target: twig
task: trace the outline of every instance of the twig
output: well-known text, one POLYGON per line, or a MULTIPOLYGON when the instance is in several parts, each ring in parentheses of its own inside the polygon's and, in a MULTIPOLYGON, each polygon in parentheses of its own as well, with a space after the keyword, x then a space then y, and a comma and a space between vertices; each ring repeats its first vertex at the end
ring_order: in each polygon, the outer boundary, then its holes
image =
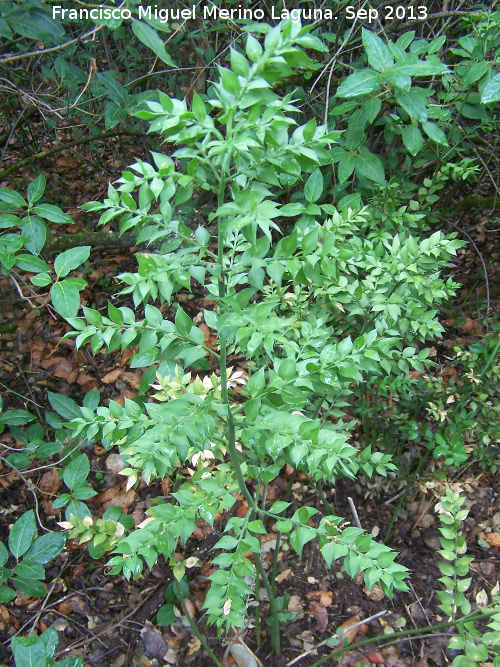
MULTIPOLYGON (((288 662, 286 667, 290 667, 305 657, 309 655, 328 642, 332 638, 327 638, 329 639, 324 640, 311 649, 305 652, 292 660, 293 661, 288 662)), ((356 628, 364 624, 366 624, 378 618, 383 616, 388 613, 388 610, 384 610, 372 616, 362 620, 353 625, 349 626, 348 630, 351 631, 356 628)), ((334 636, 338 636, 336 632, 334 636)))
POLYGON ((190 615, 186 607, 185 602, 179 582, 175 579, 174 587, 183 612, 196 637, 197 637, 212 660, 218 667, 224 667, 220 661, 215 655, 197 626, 195 621, 190 615))
POLYGON ((353 515, 355 525, 360 529, 362 529, 361 523, 355 506, 353 501, 351 497, 348 497, 347 499, 353 515))

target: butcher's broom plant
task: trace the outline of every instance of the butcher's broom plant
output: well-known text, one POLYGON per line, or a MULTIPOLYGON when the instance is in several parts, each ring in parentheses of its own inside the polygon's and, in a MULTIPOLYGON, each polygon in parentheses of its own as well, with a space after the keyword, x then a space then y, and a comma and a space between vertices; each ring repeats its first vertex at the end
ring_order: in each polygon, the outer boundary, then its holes
POLYGON ((138 271, 120 276, 137 311, 109 304, 107 314, 84 307, 85 319, 69 318, 78 347, 89 343, 94 353, 136 347, 129 367, 145 369, 138 397, 104 406, 89 402, 69 424, 74 437, 120 447, 129 487, 166 478, 172 493, 156 500, 137 529, 107 527, 104 539, 78 504, 66 516, 72 537, 112 543, 111 573, 137 577, 163 555, 179 582, 197 560, 177 561, 178 544, 188 542, 201 519, 223 531, 213 550, 211 586, 203 604, 209 620, 221 630, 244 626, 258 587, 266 589, 273 648, 280 651, 279 623, 290 615, 274 587, 281 542, 286 541, 300 557, 306 544, 315 539, 328 566, 340 558, 350 577, 362 572, 369 589, 378 582, 387 595, 406 590, 406 569, 395 562, 394 552, 342 518, 307 505, 293 506, 291 490, 298 472, 319 488, 339 478, 355 479, 358 473, 384 475, 395 468, 385 453, 357 447, 350 441, 349 398, 362 382, 423 368, 426 351, 418 352, 414 344, 440 332, 436 307, 455 287, 438 276, 460 243, 438 231, 426 238, 374 214, 373 208, 331 204, 332 151, 341 133, 327 130, 313 119, 303 125, 293 93, 277 94, 292 73, 315 66, 303 50, 326 50, 320 40, 296 22, 284 22, 266 32, 263 45, 249 33, 244 54, 234 50, 204 100, 195 93, 191 105, 161 93, 136 115, 150 122, 151 130, 177 148, 172 155, 153 153, 151 162, 139 160, 110 188, 105 203, 92 202, 84 208, 101 212, 101 224, 118 219, 121 231, 136 230, 139 242, 149 241, 155 250, 138 255, 138 271), (269 486, 286 470, 292 471, 287 494, 273 502, 267 499, 269 486), (276 540, 275 559, 267 565, 260 548, 271 532, 276 540), (187 306, 191 297, 204 298, 200 313, 187 306), (239 497, 247 511, 229 512, 239 497), (190 224, 195 207, 204 224, 190 224))

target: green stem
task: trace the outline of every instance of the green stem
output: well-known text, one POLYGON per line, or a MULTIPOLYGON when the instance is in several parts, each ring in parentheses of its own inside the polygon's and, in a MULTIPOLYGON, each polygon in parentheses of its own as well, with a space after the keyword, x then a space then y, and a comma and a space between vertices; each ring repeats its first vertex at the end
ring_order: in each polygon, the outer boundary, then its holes
POLYGON ((187 610, 181 588, 178 581, 174 580, 174 587, 182 609, 183 613, 187 619, 195 635, 199 640, 207 653, 217 667, 223 667, 222 662, 218 659, 209 646, 206 640, 198 628, 195 622, 191 617, 187 610))
POLYGON ((396 632, 388 635, 377 637, 372 637, 353 644, 349 644, 336 650, 329 654, 324 656, 312 664, 310 667, 318 667, 329 660, 337 659, 347 651, 354 651, 358 648, 370 644, 377 643, 377 640, 391 642, 395 639, 403 638, 409 636, 429 633, 429 637, 436 630, 447 628, 475 621, 485 615, 491 615, 498 612, 494 609, 487 611, 483 609, 481 612, 475 611, 470 616, 464 617, 458 620, 441 623, 433 626, 427 626, 423 628, 414 628, 407 630, 396 632))
MULTIPOLYGON (((234 417, 230 404, 227 385, 227 350, 226 333, 221 331, 219 357, 222 400, 227 410, 227 426, 228 448, 238 484, 240 490, 248 504, 250 510, 252 514, 260 512, 257 503, 248 490, 239 459, 238 452, 236 448, 236 433, 234 417)), ((269 598, 270 612, 271 641, 273 649, 279 655, 281 651, 278 612, 276 601, 268 578, 263 566, 260 553, 254 553, 255 565, 257 574, 261 579, 266 589, 269 598)), ((218 283, 219 315, 223 300, 226 295, 226 290, 224 270, 224 236, 222 226, 219 221, 218 230, 218 254, 219 278, 218 283)), ((220 179, 218 190, 218 209, 223 205, 226 185, 226 177, 223 173, 220 179)))
MULTIPOLYGON (((282 533, 278 530, 276 540, 276 545, 273 558, 271 574, 271 585, 273 593, 273 597, 275 596, 276 588, 276 579, 278 559, 282 533)), ((288 501, 290 496, 292 487, 297 475, 297 468, 295 468, 289 480, 284 500, 286 502, 288 501)))

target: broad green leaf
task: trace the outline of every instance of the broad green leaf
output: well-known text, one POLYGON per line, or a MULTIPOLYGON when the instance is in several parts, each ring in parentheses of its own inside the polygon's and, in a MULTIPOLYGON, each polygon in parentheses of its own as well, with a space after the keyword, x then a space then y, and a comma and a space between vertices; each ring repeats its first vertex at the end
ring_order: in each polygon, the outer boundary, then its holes
POLYGON ((14 557, 18 559, 21 556, 28 550, 32 543, 36 532, 36 525, 35 516, 33 510, 29 510, 22 515, 15 523, 10 531, 8 540, 9 548, 14 557))
POLYGON ((29 637, 14 637, 12 640, 12 650, 14 657, 16 666, 23 667, 46 667, 45 647, 42 641, 34 635, 29 635, 29 637))
POLYGON ((66 319, 76 317, 80 306, 80 296, 77 287, 65 280, 64 281, 53 284, 50 294, 53 306, 60 315, 66 319))
POLYGON ((365 147, 360 147, 359 154, 355 158, 355 167, 356 173, 370 180, 380 183, 384 183, 385 179, 384 170, 379 157, 371 152, 365 147))
POLYGON ((39 200, 45 191, 46 181, 45 177, 41 173, 37 178, 30 183, 28 187, 27 194, 29 203, 32 204, 39 200))
POLYGON ((9 410, 0 415, 0 422, 10 426, 14 426, 23 425, 35 419, 35 416, 31 413, 27 411, 20 409, 14 410, 9 410))
POLYGON ((81 454, 71 461, 71 463, 64 469, 63 478, 64 482, 68 488, 72 490, 85 483, 90 471, 90 465, 88 457, 84 454, 81 454))
POLYGON ((112 72, 98 72, 95 78, 105 87, 109 97, 116 105, 123 106, 127 104, 129 96, 127 89, 117 81, 112 72))
POLYGON ((75 269, 88 259, 90 254, 91 246, 82 246, 78 247, 72 248, 58 255, 54 263, 54 269, 58 278, 66 276, 70 271, 75 269))
POLYGON ((66 540, 66 534, 58 532, 43 534, 35 540, 24 556, 24 560, 28 559, 35 562, 42 564, 48 563, 59 555, 64 548, 66 540))
POLYGON ((32 561, 31 562, 25 558, 23 558, 23 561, 17 565, 14 569, 15 574, 21 578, 30 579, 34 579, 43 580, 45 577, 45 571, 42 564, 32 561))
POLYGON ((323 192, 323 187, 324 187, 322 174, 319 168, 310 175, 305 184, 304 189, 304 196, 307 201, 311 203, 316 202, 321 196, 323 192))
POLYGON ((482 91, 481 95, 481 99, 482 103, 487 104, 487 103, 496 102, 500 100, 500 72, 498 72, 485 86, 482 91))
POLYGON ((187 337, 191 330, 193 326, 193 322, 181 307, 179 306, 176 313, 175 318, 175 326, 180 335, 184 337, 187 337))
POLYGON ((424 90, 413 87, 408 92, 398 89, 395 92, 395 96, 397 101, 410 116, 421 122, 425 122, 427 119, 427 112, 425 91, 424 90))
POLYGON ((8 551, 3 542, 0 542, 0 567, 4 566, 8 559, 8 551))
POLYGON ((337 91, 337 96, 346 98, 364 94, 371 92, 379 87, 380 75, 375 71, 368 69, 362 69, 351 74, 339 87, 337 91))
POLYGON ((37 273, 42 272, 46 272, 50 271, 48 264, 40 258, 35 255, 29 254, 17 254, 16 257, 16 265, 23 270, 29 272, 37 273))
POLYGON ((5 586, 0 586, 0 602, 9 602, 15 598, 17 594, 16 594, 15 590, 9 587, 5 586))
POLYGON ((2 187, 0 190, 0 200, 16 208, 26 208, 27 204, 23 197, 15 191, 7 188, 2 187))
POLYGON ((44 287, 52 283, 52 281, 51 276, 47 273, 43 273, 32 276, 30 279, 31 282, 36 285, 42 287, 44 287))
POLYGON ((379 97, 372 97, 365 101, 362 106, 361 109, 363 115, 369 123, 373 123, 381 109, 381 101, 379 97))
POLYGON ((50 405, 55 411, 65 419, 69 420, 82 417, 81 408, 74 400, 61 394, 57 394, 49 391, 47 393, 50 405))
POLYGON ((422 134, 420 130, 416 124, 412 124, 407 126, 403 129, 402 134, 403 143, 411 155, 415 156, 422 148, 424 144, 424 140, 422 134))
POLYGON ((443 131, 436 123, 432 122, 422 122, 422 127, 427 135, 434 141, 439 144, 446 146, 448 146, 448 141, 447 143, 446 137, 443 131))
POLYGON ((29 215, 24 220, 21 229, 21 233, 29 240, 25 244, 26 248, 35 255, 38 255, 43 248, 46 239, 47 231, 46 224, 39 218, 37 216, 29 215))
POLYGON ((166 52, 164 44, 162 40, 154 29, 145 23, 133 18, 132 21, 132 29, 137 38, 157 55, 163 62, 172 67, 176 66, 167 52, 166 52))
POLYGON ((59 207, 49 204, 44 203, 34 207, 33 210, 38 215, 43 218, 51 222, 61 224, 72 224, 73 222, 72 218, 67 214, 62 211, 59 207))
POLYGON ((354 155, 348 153, 338 164, 338 173, 339 183, 342 184, 350 177, 354 170, 356 159, 354 155))
POLYGON ((46 590, 42 583, 38 580, 21 577, 14 577, 12 582, 17 589, 23 594, 29 597, 44 597, 46 594, 46 590))
POLYGON ((194 91, 192 105, 192 111, 197 121, 202 122, 205 118, 207 114, 205 106, 200 96, 194 91))
POLYGON ((367 55, 369 64, 377 71, 382 71, 387 69, 394 65, 394 60, 388 48, 381 38, 374 33, 364 28, 362 30, 362 40, 365 51, 367 55))

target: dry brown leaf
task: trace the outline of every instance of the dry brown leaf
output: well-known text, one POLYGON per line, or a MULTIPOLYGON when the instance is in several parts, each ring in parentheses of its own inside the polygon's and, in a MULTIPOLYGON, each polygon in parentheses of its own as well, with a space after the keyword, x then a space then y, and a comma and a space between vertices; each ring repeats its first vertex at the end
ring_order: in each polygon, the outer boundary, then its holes
POLYGON ((312 600, 309 605, 309 612, 313 614, 315 619, 317 622, 317 631, 321 633, 326 631, 329 621, 328 617, 328 613, 325 607, 318 602, 312 600))
POLYGON ((292 595, 290 598, 287 609, 292 612, 297 613, 303 611, 303 607, 301 598, 297 595, 292 595))
POLYGON ((116 382, 121 376, 123 372, 123 368, 117 368, 112 371, 106 374, 102 379, 102 383, 107 384, 112 384, 116 382))
POLYGON ((370 651, 365 654, 368 659, 372 664, 376 664, 385 665, 385 663, 384 659, 382 655, 379 651, 370 651))
POLYGON ((485 535, 485 539, 489 546, 491 547, 495 547, 500 548, 500 533, 489 533, 485 535))
POLYGON ((276 580, 278 583, 282 583, 284 581, 289 577, 291 573, 291 569, 286 569, 281 573, 276 576, 276 580))
POLYGON ((381 601, 385 596, 385 595, 381 588, 378 584, 375 584, 370 591, 366 585, 363 590, 363 591, 371 600, 376 601, 381 601))
POLYGON ((333 592, 331 591, 315 590, 310 592, 306 594, 307 599, 312 600, 318 601, 322 606, 327 607, 332 605, 333 599, 333 592))
POLYGON ((111 488, 96 496, 95 501, 103 505, 104 510, 115 506, 119 507, 125 512, 135 500, 137 495, 135 491, 131 488, 128 492, 123 491, 123 484, 112 488, 111 488))
POLYGON ((359 631, 359 625, 351 630, 348 629, 359 623, 361 619, 359 615, 354 615, 342 624, 338 629, 342 628, 343 632, 343 638, 347 639, 348 643, 352 643, 359 631))
POLYGON ((40 490, 47 494, 55 495, 62 485, 62 481, 59 477, 56 469, 53 468, 45 473, 40 480, 39 485, 40 490))

